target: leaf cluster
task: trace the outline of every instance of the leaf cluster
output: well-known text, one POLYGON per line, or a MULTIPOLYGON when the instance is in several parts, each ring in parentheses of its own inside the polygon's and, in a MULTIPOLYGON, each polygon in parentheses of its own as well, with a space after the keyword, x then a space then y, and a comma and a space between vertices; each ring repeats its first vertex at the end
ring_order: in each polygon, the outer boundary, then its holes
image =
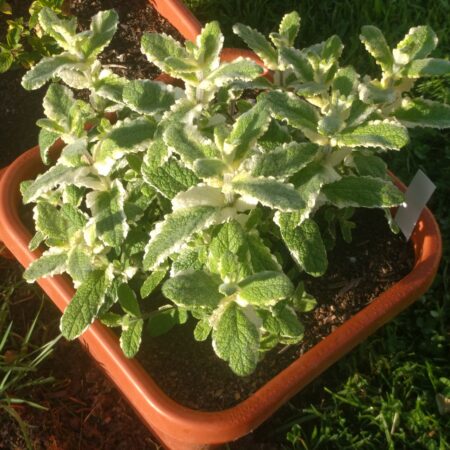
POLYGON ((442 75, 450 70, 448 61, 428 57, 437 42, 430 27, 414 27, 392 51, 378 29, 364 26, 360 39, 381 67, 381 79, 362 77, 350 66, 340 67, 339 60, 343 46, 338 36, 302 50, 293 47, 301 22, 296 12, 283 17, 278 31, 266 38, 255 30, 239 24, 233 29, 262 60, 269 74, 254 60, 242 58, 222 63, 220 56, 224 39, 216 22, 208 23, 194 42, 180 43, 168 35, 149 33, 142 38, 142 51, 158 68, 184 83, 183 89, 152 80, 129 80, 116 75, 96 60, 117 29, 117 14, 111 10, 94 15, 90 29, 78 34, 75 18, 61 19, 48 8, 39 12, 39 26, 55 39, 63 52, 42 60, 23 77, 23 87, 34 90, 53 79, 44 100, 45 117, 37 123, 42 128, 39 139, 43 161, 51 163, 51 150, 58 141, 63 147, 59 158, 48 170, 23 186, 24 203, 34 203, 36 234, 29 246, 34 249, 44 242, 48 250, 24 272, 28 281, 67 272, 78 289, 61 320, 62 333, 71 340, 81 335, 96 317, 108 326, 121 327, 121 346, 129 358, 137 353, 143 333, 157 335, 190 318, 198 321, 193 336, 198 340, 211 339, 215 353, 238 375, 250 375, 264 353, 278 344, 289 345, 302 340, 304 329, 299 317, 315 304, 301 284, 302 272, 318 277, 327 271, 327 250, 333 246, 337 229, 350 243, 354 208, 383 208, 389 218, 389 208, 403 203, 403 196, 391 182, 380 153, 401 148, 408 143, 408 126, 450 127, 450 107, 409 94, 417 77, 442 75), (75 99, 70 89, 90 89, 89 103, 75 99))

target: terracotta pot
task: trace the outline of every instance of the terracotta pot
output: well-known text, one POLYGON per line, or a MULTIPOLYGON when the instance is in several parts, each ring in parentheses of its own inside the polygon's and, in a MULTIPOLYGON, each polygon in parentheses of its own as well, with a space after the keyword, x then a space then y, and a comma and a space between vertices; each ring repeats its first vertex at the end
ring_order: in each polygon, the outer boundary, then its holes
MULTIPOLYGON (((14 257, 3 244, 2 235, 2 229, 0 226, 0 257, 2 257, 8 259, 14 259, 14 257)), ((2 177, 7 168, 8 167, 5 167, 0 169, 0 181, 2 177)))
MULTIPOLYGON (((119 346, 118 338, 98 321, 94 322, 80 339, 134 408, 148 427, 169 449, 204 449, 236 439, 252 431, 275 412, 279 407, 359 343, 421 296, 429 287, 436 273, 441 256, 441 237, 437 223, 429 210, 425 208, 412 236, 416 260, 414 268, 411 273, 378 297, 369 305, 350 319, 244 401, 229 409, 216 412, 200 412, 178 404, 167 396, 136 360, 128 360, 123 354, 119 346)), ((4 243, 25 268, 40 255, 40 251, 30 252, 27 247, 31 234, 22 221, 20 215, 21 202, 19 188, 21 181, 32 178, 44 170, 37 146, 22 155, 8 167, 0 182, 0 224, 4 243)), ((74 293, 71 283, 66 277, 56 276, 39 280, 39 284, 62 312, 68 304, 74 293)))

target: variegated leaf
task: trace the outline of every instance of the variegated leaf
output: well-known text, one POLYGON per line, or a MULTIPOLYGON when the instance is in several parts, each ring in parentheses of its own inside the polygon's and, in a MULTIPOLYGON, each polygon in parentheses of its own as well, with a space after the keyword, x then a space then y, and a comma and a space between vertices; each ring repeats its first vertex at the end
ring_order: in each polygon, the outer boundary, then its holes
POLYGON ((239 36, 263 61, 266 67, 270 69, 277 69, 278 63, 278 55, 276 50, 264 36, 260 32, 242 24, 237 24, 233 26, 233 32, 239 36))
POLYGON ((327 269, 328 263, 326 251, 318 225, 311 219, 305 219, 300 224, 300 215, 297 213, 279 213, 276 218, 284 241, 295 261, 309 274, 316 277, 323 275, 327 269))
POLYGON ((450 61, 445 59, 431 58, 426 58, 424 59, 418 59, 411 62, 408 66, 406 70, 406 74, 409 78, 432 77, 446 75, 450 74, 450 61))
POLYGON ((442 103, 419 98, 414 100, 405 98, 402 102, 401 107, 392 114, 404 125, 410 128, 415 127, 450 128, 450 106, 442 103))
POLYGON ((178 251, 191 239, 193 234, 206 228, 211 225, 214 219, 217 209, 210 206, 200 206, 183 210, 179 210, 165 217, 165 220, 156 224, 155 229, 151 232, 149 241, 146 247, 143 264, 145 270, 153 270, 158 266, 171 254, 178 251))
POLYGON ((311 64, 305 54, 301 51, 297 49, 290 47, 284 47, 280 49, 280 58, 284 65, 292 68, 297 76, 300 77, 303 82, 312 82, 314 79, 314 70, 311 64))
POLYGON ((25 279, 29 282, 33 282, 42 277, 54 276, 52 275, 63 273, 65 270, 67 258, 67 254, 63 253, 55 254, 47 253, 42 256, 38 259, 32 262, 30 265, 25 271, 23 275, 25 279))
POLYGON ((391 72, 394 61, 391 49, 389 47, 382 32, 377 27, 368 25, 370 26, 363 26, 361 30, 360 40, 365 45, 366 49, 374 58, 384 71, 391 72))
POLYGON ((368 176, 345 176, 333 183, 326 185, 322 188, 322 192, 330 202, 340 208, 349 207, 357 207, 376 208, 380 207, 387 208, 400 205, 404 200, 403 194, 389 181, 368 176))
POLYGON ((438 39, 435 33, 428 25, 424 26, 420 26, 411 28, 404 38, 393 51, 393 54, 395 62, 400 65, 405 65, 415 59, 420 59, 425 58, 435 49, 438 42, 438 39))
POLYGON ((144 320, 140 318, 136 318, 128 316, 125 316, 121 323, 122 327, 122 331, 120 339, 120 346, 124 353, 127 358, 133 358, 137 353, 140 347, 141 342, 144 323, 144 320))
POLYGON ((217 68, 220 62, 219 58, 223 45, 224 38, 221 32, 220 27, 218 22, 214 21, 215 22, 210 22, 205 25, 196 39, 196 43, 198 48, 195 53, 196 59, 199 65, 204 68, 212 69, 213 70, 217 68))
POLYGON ((244 174, 235 177, 232 182, 232 186, 235 191, 243 196, 248 197, 259 202, 263 205, 283 211, 292 211, 304 208, 306 205, 301 197, 291 184, 281 182, 272 178, 258 177, 252 177, 244 174))
POLYGON ((392 149, 397 150, 406 145, 409 141, 409 136, 406 128, 399 123, 392 121, 387 120, 383 121, 372 121, 357 127, 352 130, 343 132, 332 139, 332 145, 352 147, 379 147, 385 149, 392 149))
POLYGON ((83 40, 81 46, 84 56, 91 59, 97 56, 109 43, 116 32, 119 18, 117 12, 112 9, 110 10, 100 11, 92 17, 90 27, 89 38, 83 40))

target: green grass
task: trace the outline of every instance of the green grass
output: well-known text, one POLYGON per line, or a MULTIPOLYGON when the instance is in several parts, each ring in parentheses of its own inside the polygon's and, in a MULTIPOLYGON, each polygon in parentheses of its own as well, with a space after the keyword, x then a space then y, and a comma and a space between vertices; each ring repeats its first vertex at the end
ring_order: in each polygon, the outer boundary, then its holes
MULTIPOLYGON (((255 440, 268 443, 268 448, 321 449, 411 449, 442 450, 450 448, 450 414, 440 415, 436 401, 436 394, 449 395, 450 375, 450 132, 437 130, 412 130, 410 145, 400 152, 387 156, 390 168, 405 182, 409 182, 420 167, 436 184, 437 189, 429 204, 440 225, 444 241, 444 254, 440 269, 433 286, 423 298, 361 345, 327 372, 326 385, 318 389, 317 396, 306 405, 301 392, 267 425, 256 432, 255 440)), ((230 30, 235 21, 245 23, 267 33, 275 29, 283 13, 296 9, 302 17, 301 31, 297 44, 302 47, 321 41, 335 33, 341 37, 346 46, 343 57, 343 64, 351 62, 360 70, 377 75, 376 69, 357 38, 362 25, 373 24, 383 30, 390 44, 397 43, 412 25, 429 24, 438 34, 440 41, 436 56, 450 57, 450 2, 443 0, 426 1, 384 0, 353 1, 349 0, 298 1, 250 0, 191 0, 187 2, 202 21, 217 20, 222 24, 228 46, 243 46, 230 30)), ((421 81, 416 88, 418 94, 450 104, 450 76, 442 81, 421 81)))

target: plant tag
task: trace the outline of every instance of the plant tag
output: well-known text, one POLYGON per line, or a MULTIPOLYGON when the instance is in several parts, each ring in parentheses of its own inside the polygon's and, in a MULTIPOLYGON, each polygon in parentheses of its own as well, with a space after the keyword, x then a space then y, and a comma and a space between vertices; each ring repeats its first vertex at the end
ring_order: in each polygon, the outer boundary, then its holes
POLYGON ((405 195, 405 204, 399 207, 395 217, 395 221, 408 241, 419 218, 422 211, 436 188, 432 181, 419 169, 407 189, 405 195))

